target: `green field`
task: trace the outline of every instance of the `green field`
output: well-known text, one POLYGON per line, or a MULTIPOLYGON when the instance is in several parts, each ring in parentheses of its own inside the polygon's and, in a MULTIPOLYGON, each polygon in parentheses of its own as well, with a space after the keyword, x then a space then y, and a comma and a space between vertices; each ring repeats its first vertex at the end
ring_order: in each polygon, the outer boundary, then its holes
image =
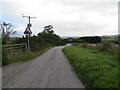
POLYGON ((105 41, 107 40, 108 41, 114 40, 112 41, 116 40, 115 41, 119 39, 120 35, 105 35, 107 36, 102 36, 102 40, 105 41))
POLYGON ((65 47, 63 50, 63 51, 70 61, 71 65, 73 66, 75 71, 77 75, 86 87, 97 88, 118 88, 118 63, 117 56, 113 55, 110 53, 100 51, 96 50, 89 49, 75 46, 68 46, 70 47, 65 47))

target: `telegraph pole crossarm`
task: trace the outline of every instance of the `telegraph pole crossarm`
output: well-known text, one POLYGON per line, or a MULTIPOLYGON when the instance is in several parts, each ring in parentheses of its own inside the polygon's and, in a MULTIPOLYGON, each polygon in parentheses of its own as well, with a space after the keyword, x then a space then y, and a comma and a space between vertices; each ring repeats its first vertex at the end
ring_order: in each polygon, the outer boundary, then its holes
POLYGON ((24 15, 22 16, 28 18, 29 21, 28 26, 29 27, 31 27, 32 26, 30 22, 31 18, 35 18, 34 19, 37 17, 25 16, 24 15))

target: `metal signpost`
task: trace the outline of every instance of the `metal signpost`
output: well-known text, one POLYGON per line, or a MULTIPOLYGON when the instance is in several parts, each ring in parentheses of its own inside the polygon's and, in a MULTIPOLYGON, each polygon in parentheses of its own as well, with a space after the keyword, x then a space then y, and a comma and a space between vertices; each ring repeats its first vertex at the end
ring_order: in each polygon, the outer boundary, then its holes
POLYGON ((32 27, 31 23, 30 22, 31 17, 32 18, 36 18, 36 17, 24 16, 24 15, 22 16, 28 18, 29 22, 27 25, 27 27, 24 32, 24 35, 25 33, 28 37, 28 51, 30 51, 30 40, 29 39, 31 33, 32 35, 32 30, 31 32, 30 27, 32 27))

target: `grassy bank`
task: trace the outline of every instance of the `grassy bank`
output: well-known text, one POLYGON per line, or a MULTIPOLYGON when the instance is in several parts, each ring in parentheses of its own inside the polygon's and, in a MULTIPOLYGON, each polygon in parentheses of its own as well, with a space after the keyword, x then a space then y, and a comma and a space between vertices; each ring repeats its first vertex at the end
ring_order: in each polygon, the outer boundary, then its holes
POLYGON ((118 44, 116 44, 111 41, 105 41, 103 42, 102 42, 94 44, 86 43, 82 43, 78 44, 78 46, 82 46, 83 47, 97 50, 107 52, 109 52, 115 55, 118 55, 118 44))
POLYGON ((71 46, 69 47, 65 47, 63 50, 63 51, 70 61, 70 62, 74 68, 77 74, 77 75, 82 81, 86 87, 99 88, 118 88, 118 63, 117 56, 113 55, 109 53, 96 50, 89 49, 75 46, 71 46))
POLYGON ((15 55, 9 56, 8 57, 6 60, 2 61, 3 62, 3 66, 5 66, 11 64, 17 63, 30 61, 31 60, 37 57, 38 56, 42 55, 42 54, 51 48, 53 47, 49 47, 49 48, 44 49, 40 51, 32 52, 28 52, 20 53, 15 55))

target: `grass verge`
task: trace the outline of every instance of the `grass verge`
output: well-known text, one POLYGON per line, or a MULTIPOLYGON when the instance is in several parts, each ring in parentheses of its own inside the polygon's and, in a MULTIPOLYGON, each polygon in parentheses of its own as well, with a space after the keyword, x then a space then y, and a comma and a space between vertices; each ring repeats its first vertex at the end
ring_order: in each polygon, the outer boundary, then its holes
MULTIPOLYGON (((44 49, 40 51, 34 52, 31 51, 29 52, 20 53, 13 56, 9 56, 7 60, 6 62, 5 60, 5 64, 2 66, 6 66, 6 65, 18 63, 25 62, 29 61, 37 57, 38 56, 42 55, 42 54, 51 48, 53 47, 49 47, 49 48, 44 49)), ((4 62, 4 61, 3 60, 3 62, 4 62)))
POLYGON ((117 56, 113 55, 109 53, 96 50, 89 49, 81 47, 73 46, 68 46, 70 47, 65 47, 63 50, 63 51, 70 61, 70 62, 74 68, 77 75, 86 87, 97 88, 118 88, 118 63, 117 56))

